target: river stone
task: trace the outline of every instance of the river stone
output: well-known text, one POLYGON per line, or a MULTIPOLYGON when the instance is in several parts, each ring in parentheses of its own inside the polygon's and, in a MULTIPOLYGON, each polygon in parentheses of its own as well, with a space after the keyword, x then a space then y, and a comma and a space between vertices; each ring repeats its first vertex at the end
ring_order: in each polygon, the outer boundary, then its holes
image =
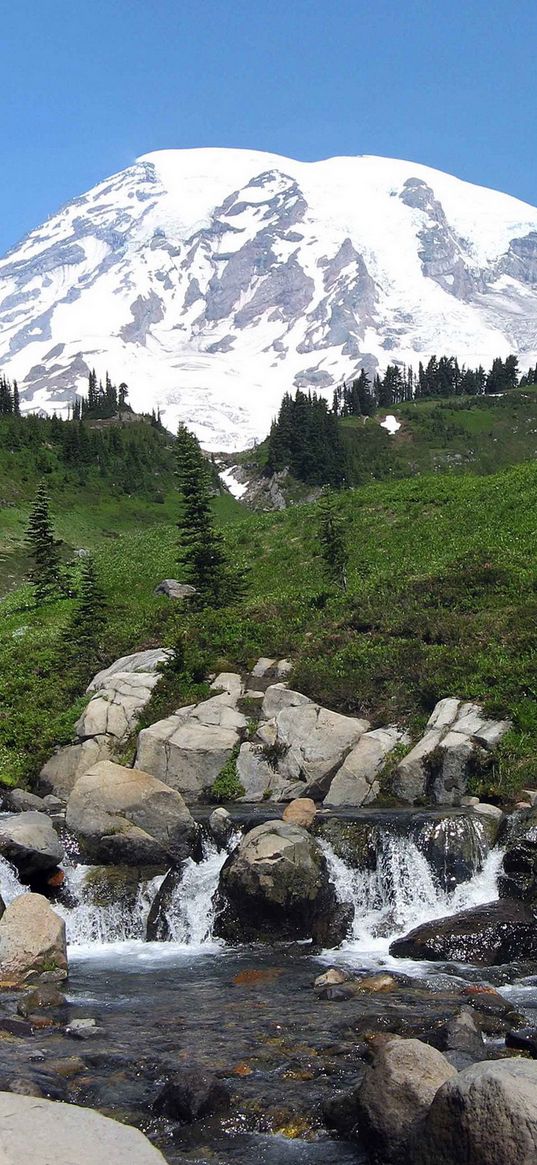
POLYGON ((537 1161, 537 1063, 519 1058, 512 1059, 480 1063, 470 1066, 439 1088, 411 1149, 410 1157, 412 1165, 462 1165, 531 1165, 537 1161))
POLYGON ((235 942, 265 941, 269 942, 317 937, 322 932, 321 942, 328 936, 336 946, 345 936, 349 921, 348 914, 343 918, 328 872, 326 860, 318 844, 305 830, 282 821, 269 821, 255 828, 245 835, 222 868, 217 899, 216 935, 235 942), (332 922, 341 920, 341 934, 328 934, 332 922))
POLYGON ((117 1165, 166 1165, 164 1157, 139 1130, 111 1119, 93 1110, 76 1105, 29 1096, 0 1092, 1 1165, 39 1165, 53 1161, 55 1165, 101 1165, 105 1162, 117 1165))
POLYGON ((38 894, 26 893, 20 895, 7 906, 0 920, 0 978, 21 984, 38 981, 42 978, 56 981, 67 978, 67 952, 64 920, 51 908, 46 898, 38 894))
POLYGON ((106 864, 113 863, 129 865, 161 865, 169 860, 180 861, 192 853, 197 838, 197 827, 180 794, 146 772, 125 768, 110 761, 105 761, 96 765, 78 780, 69 798, 66 815, 67 826, 76 834, 85 853, 98 863, 106 864))
POLYGON ((324 801, 325 806, 334 807, 343 805, 359 807, 364 804, 368 804, 375 800, 380 791, 380 786, 376 778, 382 768, 387 756, 397 743, 401 734, 393 727, 364 733, 356 746, 352 749, 335 775, 324 801))
POLYGON ((262 720, 269 720, 273 719, 285 708, 289 708, 303 706, 311 704, 310 699, 303 694, 288 689, 285 683, 281 682, 270 686, 266 689, 261 711, 262 720))
POLYGON ((492 966, 504 964, 520 959, 537 959, 537 922, 531 909, 519 901, 507 899, 493 902, 462 911, 456 915, 427 922, 414 929, 405 936, 395 940, 390 947, 390 955, 432 961, 451 961, 492 966))
POLYGON ((506 824, 504 841, 505 848, 502 873, 499 879, 499 889, 500 897, 514 897, 533 905, 537 904, 537 809, 531 808, 511 815, 506 824))
POLYGON ((352 748, 369 728, 368 721, 340 715, 312 703, 304 705, 284 708, 276 717, 277 731, 277 745, 282 746, 288 750, 288 757, 277 767, 282 773, 290 755, 294 758, 305 784, 304 795, 319 798, 326 794, 333 776, 352 748))
POLYGON ((227 1110, 231 1102, 231 1096, 227 1086, 213 1074, 197 1067, 185 1067, 169 1078, 159 1093, 154 1104, 154 1110, 158 1113, 179 1121, 191 1123, 211 1114, 227 1110))
POLYGON ((8 791, 6 795, 5 802, 8 808, 14 813, 19 813, 29 811, 44 811, 42 798, 23 789, 15 788, 8 791))
POLYGON ((431 866, 443 890, 452 891, 458 884, 468 881, 482 868, 483 860, 488 850, 485 837, 485 830, 468 815, 453 815, 447 814, 439 819, 425 819, 412 829, 412 838, 431 866))
POLYGON ((46 814, 28 810, 0 820, 0 854, 14 865, 22 878, 26 879, 37 873, 55 869, 61 861, 64 853, 63 848, 49 818, 46 814))
POLYGON ((213 837, 217 843, 219 847, 225 846, 233 831, 233 820, 230 813, 222 806, 218 806, 211 814, 208 821, 209 828, 213 837))
MULTIPOLYGON (((402 1039, 395 1037, 379 1048, 372 1065, 368 1067, 356 1097, 357 1105, 358 1131, 367 1145, 386 1163, 400 1162, 413 1131, 428 1111, 438 1089, 457 1074, 441 1052, 417 1039, 402 1039)), ((429 1164, 436 1160, 432 1155, 429 1164)))
POLYGON ((88 771, 94 764, 110 758, 111 743, 106 736, 98 736, 81 741, 76 744, 64 746, 55 752, 40 771, 39 786, 43 791, 49 792, 63 800, 67 800, 79 776, 88 771))
POLYGON ((172 579, 163 579, 156 587, 154 591, 154 595, 163 595, 169 598, 178 600, 191 598, 196 593, 196 588, 188 584, 181 584, 178 580, 172 579))

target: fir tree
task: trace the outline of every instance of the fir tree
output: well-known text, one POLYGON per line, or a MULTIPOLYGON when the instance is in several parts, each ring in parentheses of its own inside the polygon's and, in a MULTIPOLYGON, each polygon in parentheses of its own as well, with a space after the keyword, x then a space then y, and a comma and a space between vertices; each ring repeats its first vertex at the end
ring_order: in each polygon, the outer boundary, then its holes
POLYGON ((344 523, 338 508, 335 495, 330 491, 323 494, 319 507, 319 537, 324 573, 328 580, 343 590, 347 588, 348 553, 345 534, 344 523))
POLYGON ((35 590, 36 603, 40 605, 48 598, 63 590, 62 572, 60 562, 59 546, 54 536, 50 513, 49 497, 43 482, 38 489, 30 515, 26 536, 26 540, 33 563, 29 576, 35 590))
POLYGON ((71 618, 64 633, 64 643, 68 660, 81 675, 82 681, 93 674, 102 657, 102 639, 107 620, 105 597, 98 579, 93 558, 89 555, 83 559, 78 600, 71 618))
POLYGON ((181 425, 177 435, 178 482, 182 503, 182 514, 177 524, 180 533, 178 558, 181 571, 181 579, 196 588, 195 604, 199 607, 220 607, 244 594, 245 578, 232 568, 227 559, 221 535, 215 530, 211 508, 211 493, 207 466, 196 437, 181 425))

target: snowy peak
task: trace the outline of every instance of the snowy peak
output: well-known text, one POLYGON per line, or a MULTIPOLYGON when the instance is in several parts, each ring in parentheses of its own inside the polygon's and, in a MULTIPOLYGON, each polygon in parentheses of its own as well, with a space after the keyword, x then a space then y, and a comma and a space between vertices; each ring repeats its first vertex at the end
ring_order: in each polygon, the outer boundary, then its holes
POLYGON ((192 150, 151 153, 66 206, 0 260, 0 368, 19 380, 24 408, 65 411, 75 392, 84 388, 89 367, 129 383, 132 403, 139 410, 159 406, 171 428, 181 419, 192 425, 208 449, 234 449, 265 435, 285 390, 310 386, 331 395, 333 385, 362 367, 371 372, 391 362, 416 363, 434 353, 456 353, 461 361, 489 364, 494 356, 518 352, 522 365, 537 363, 537 210, 519 201, 416 164, 373 157, 337 158, 309 164, 249 150, 192 150))

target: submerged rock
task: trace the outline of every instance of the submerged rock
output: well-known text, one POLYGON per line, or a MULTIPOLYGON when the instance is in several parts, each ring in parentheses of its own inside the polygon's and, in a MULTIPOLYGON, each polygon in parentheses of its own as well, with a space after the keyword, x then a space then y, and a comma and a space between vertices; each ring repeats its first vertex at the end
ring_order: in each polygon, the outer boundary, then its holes
POLYGON ((170 1077, 160 1092, 154 1103, 154 1111, 175 1120, 190 1123, 209 1115, 227 1110, 230 1106, 231 1098, 228 1088, 213 1074, 196 1067, 182 1069, 170 1077))
POLYGON ((537 922, 532 911, 522 903, 514 900, 500 900, 462 911, 457 915, 426 922, 392 943, 390 947, 390 954, 399 957, 407 957, 421 960, 448 961, 486 965, 499 965, 521 959, 537 958, 537 922))
POLYGON ((31 893, 19 895, 7 908, 0 920, 0 978, 22 984, 42 980, 58 981, 67 978, 67 956, 65 926, 63 919, 54 911, 43 896, 31 893))
POLYGON ((537 1159, 537 1064, 522 1058, 473 1064, 445 1083, 438 1090, 422 1125, 414 1139, 410 1154, 410 1165, 474 1165, 533 1165, 537 1159))
POLYGON ((215 934, 234 942, 294 940, 312 937, 324 945, 337 946, 344 938, 349 925, 349 911, 343 909, 337 901, 334 887, 330 881, 325 857, 315 841, 304 829, 281 821, 270 821, 256 827, 247 834, 225 863, 220 876, 215 934))

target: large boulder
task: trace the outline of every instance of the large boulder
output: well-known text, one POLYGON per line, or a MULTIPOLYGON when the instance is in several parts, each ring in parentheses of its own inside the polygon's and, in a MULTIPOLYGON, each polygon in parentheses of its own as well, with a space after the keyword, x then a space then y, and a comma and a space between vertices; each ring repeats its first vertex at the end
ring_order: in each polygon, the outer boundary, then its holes
POLYGON ((537 905, 537 808, 532 809, 514 814, 507 823, 502 873, 499 880, 499 892, 501 897, 517 898, 534 905, 537 905))
POLYGON ((148 674, 157 672, 159 668, 169 660, 173 654, 171 650, 158 648, 137 652, 120 658, 94 676, 87 688, 87 692, 93 692, 107 687, 110 679, 119 673, 143 673, 148 674))
POLYGON ((265 693, 261 710, 261 715, 263 720, 270 720, 276 717, 284 708, 299 707, 311 704, 311 700, 306 696, 301 693, 288 689, 285 683, 279 682, 268 687, 265 693))
POLYGON ((414 1137, 409 1159, 411 1165, 485 1165, 534 1165, 537 1160, 537 1063, 518 1058, 473 1064, 448 1081, 438 1090, 422 1125, 414 1137))
POLYGON ((153 689, 159 681, 160 677, 158 673, 114 672, 95 693, 79 719, 75 727, 76 734, 80 740, 105 736, 116 745, 125 740, 134 727, 140 714, 150 699, 153 689))
POLYGON ((479 964, 491 966, 504 964, 520 959, 537 959, 537 922, 531 909, 521 902, 513 900, 500 900, 459 912, 457 916, 450 916, 424 923, 391 944, 390 955, 421 960, 444 961, 479 964))
POLYGON ((221 872, 217 902, 216 934, 233 942, 290 940, 312 938, 324 945, 337 945, 344 939, 349 923, 349 911, 340 906, 330 879, 325 858, 319 846, 306 830, 281 821, 268 821, 247 833, 225 863, 221 872))
POLYGON ((304 787, 299 778, 298 769, 286 771, 270 762, 263 747, 252 742, 245 742, 241 746, 236 765, 237 780, 244 791, 239 799, 245 802, 261 802, 269 799, 274 802, 290 801, 299 796, 304 787))
POLYGON ((236 710, 238 694, 224 691, 195 706, 189 706, 143 730, 139 735, 135 766, 159 778, 172 788, 178 790, 188 802, 196 801, 209 790, 240 741, 240 734, 246 729, 247 719, 236 710))
POLYGON ((292 779, 295 773, 304 782, 303 795, 317 799, 325 796, 336 773, 351 750, 370 726, 367 721, 338 714, 312 703, 283 708, 276 716, 276 746, 283 754, 277 770, 292 779))
POLYGON ((411 831, 412 838, 433 869, 442 889, 451 891, 462 882, 470 880, 481 868, 485 857, 489 850, 486 833, 479 820, 470 815, 450 811, 438 818, 429 816, 416 822, 411 831))
MULTIPOLYGON (((438 1089, 457 1074, 442 1053, 417 1039, 401 1039, 396 1037, 380 1047, 372 1065, 368 1067, 364 1078, 356 1096, 356 1114, 360 1136, 383 1162, 399 1162, 403 1159, 406 1147, 415 1128, 427 1113, 438 1089)), ((437 1158, 430 1156, 431 1165, 437 1158)))
POLYGON ((64 852, 63 848, 49 818, 46 814, 34 811, 27 811, 0 819, 0 854, 14 865, 23 879, 29 879, 36 873, 52 870, 61 862, 64 852))
POLYGON ((6 908, 0 920, 0 979, 20 984, 37 981, 43 978, 47 980, 60 980, 67 977, 67 953, 64 921, 55 912, 43 896, 31 893, 25 893, 14 899, 6 908))
POLYGON ((102 1165, 106 1161, 113 1165, 166 1165, 165 1159, 138 1129, 118 1122, 88 1108, 33 1096, 0 1092, 1 1165, 41 1165, 53 1161, 55 1165, 102 1165))
POLYGON ((427 724, 424 736, 399 764, 393 782, 393 791, 398 798, 410 803, 427 798, 438 804, 458 805, 466 792, 471 764, 473 759, 496 747, 511 725, 509 721, 496 721, 487 719, 479 705, 462 702, 453 698, 445 698, 437 704, 427 724))
POLYGON ((78 778, 96 763, 110 758, 112 746, 111 740, 105 736, 95 736, 58 749, 45 764, 40 772, 39 787, 43 792, 52 794, 66 801, 70 794, 78 778))
POLYGON ((380 786, 377 777, 391 751, 401 738, 401 733, 394 727, 383 729, 377 729, 363 734, 357 744, 349 753, 334 777, 324 801, 326 807, 351 806, 358 807, 372 802, 379 796, 380 786))
POLYGON ((138 770, 128 769, 107 760, 96 765, 78 780, 70 796, 67 807, 66 824, 77 836, 83 850, 92 860, 102 864, 159 865, 181 861, 192 853, 197 840, 197 827, 180 794, 149 774, 138 770))

